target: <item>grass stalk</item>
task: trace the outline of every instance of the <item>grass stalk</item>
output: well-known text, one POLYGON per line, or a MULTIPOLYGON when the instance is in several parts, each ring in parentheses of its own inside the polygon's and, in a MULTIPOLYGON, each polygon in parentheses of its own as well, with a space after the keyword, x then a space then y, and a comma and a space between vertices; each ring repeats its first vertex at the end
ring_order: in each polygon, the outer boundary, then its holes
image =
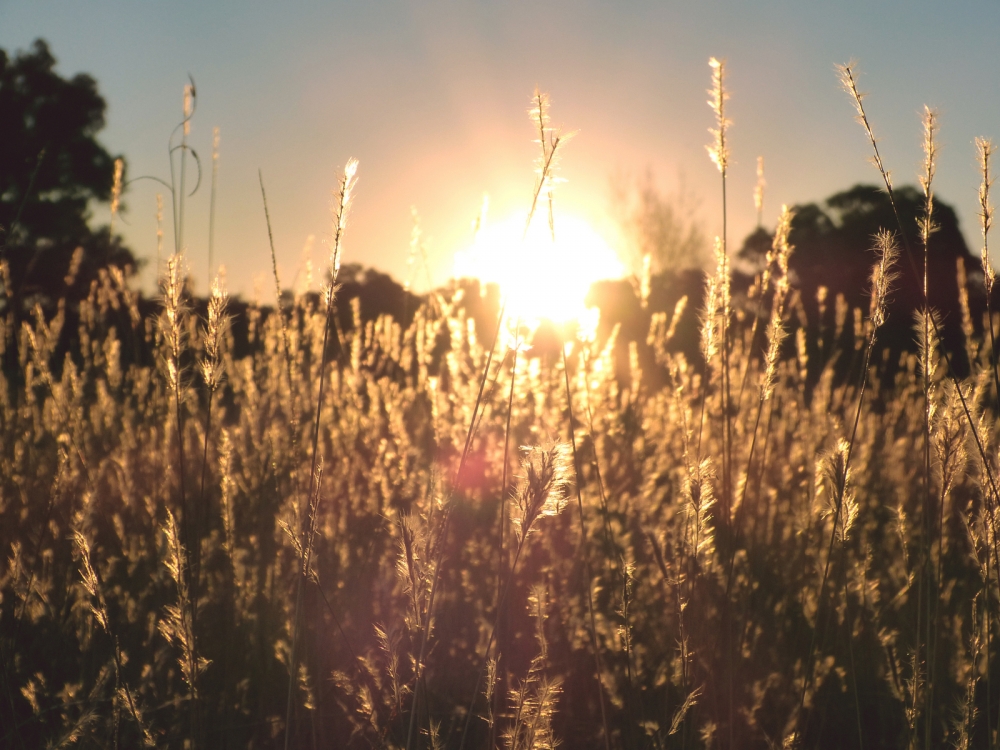
MULTIPOLYGON (((729 159, 727 131, 731 122, 726 118, 725 105, 730 96, 725 86, 725 61, 712 57, 709 62, 712 73, 712 86, 708 92, 711 97, 708 103, 716 117, 716 127, 710 130, 714 138, 712 144, 707 147, 711 159, 720 172, 722 209, 721 253, 728 259, 727 235, 727 175, 729 159)), ((730 522, 731 486, 731 455, 732 445, 729 382, 729 315, 728 282, 722 287, 721 304, 723 313, 721 320, 722 392, 723 426, 723 494, 722 513, 727 526, 730 522)), ((733 739, 730 735, 730 747, 733 739)))
MULTIPOLYGON (((636 677, 628 611, 627 599, 631 589, 630 573, 621 550, 614 540, 610 522, 610 513, 606 489, 600 466, 600 459, 595 431, 589 379, 590 369, 587 348, 583 347, 584 375, 583 380, 587 419, 593 457, 592 464, 599 492, 606 546, 610 554, 612 574, 618 573, 622 596, 622 608, 621 612, 625 637, 623 645, 625 650, 627 673, 627 703, 631 727, 634 723, 635 714, 633 704, 635 700, 634 682, 636 677), (619 570, 614 570, 616 562, 619 570)), ((645 724, 645 713, 640 695, 639 702, 640 723, 645 724)))
MULTIPOLYGON (((858 120, 865 131, 873 150, 873 162, 883 181, 896 221, 904 251, 914 275, 918 276, 916 265, 898 210, 890 176, 883 164, 876 140, 863 106, 864 95, 858 90, 854 76, 855 63, 849 63, 838 67, 842 84, 851 97, 858 114, 858 120)), ((949 376, 957 392, 976 444, 990 487, 986 495, 991 513, 997 498, 1000 496, 996 480, 966 398, 960 387, 950 355, 946 349, 942 349, 949 376)), ((937 339, 943 339, 939 324, 932 316, 930 321, 937 339)), ((1000 553, 996 553, 999 560, 1000 553)))
MULTIPOLYGON (((293 405, 290 410, 292 422, 292 431, 293 439, 297 432, 297 425, 292 372, 292 358, 288 329, 282 305, 282 292, 276 258, 276 254, 271 223, 265 189, 261 170, 258 170, 258 174, 267 228, 272 264, 272 272, 275 285, 275 313, 279 319, 290 398, 293 405)), ((316 468, 314 464, 312 471, 316 468)))
POLYGON ((216 203, 219 157, 220 129, 216 126, 213 130, 212 161, 212 172, 210 194, 208 250, 208 278, 212 278, 214 265, 214 247, 215 225, 216 203))
MULTIPOLYGON (((980 227, 983 240, 981 255, 984 280, 987 323, 990 337, 990 363, 993 379, 995 400, 1000 409, 1000 372, 997 361, 996 344, 992 311, 992 293, 995 281, 995 273, 989 253, 988 241, 994 210, 990 200, 990 191, 993 181, 990 170, 991 160, 995 152, 995 145, 988 139, 977 137, 975 141, 979 166, 982 176, 978 194, 980 227)), ((986 670, 986 716, 988 741, 992 742, 991 688, 989 669, 986 670)), ((987 595, 984 606, 986 621, 985 647, 987 665, 989 664, 990 644, 992 636, 989 598, 987 595)), ((987 550, 987 593, 989 589, 989 555, 987 550)))
MULTIPOLYGON (((518 351, 520 344, 520 318, 515 325, 515 338, 512 358, 509 391, 504 436, 503 464, 500 491, 500 517, 498 533, 498 559, 497 588, 494 625, 497 641, 495 661, 495 675, 501 682, 500 697, 506 694, 505 666, 502 660, 503 650, 501 627, 501 617, 504 581, 507 574, 505 552, 505 535, 507 520, 506 505, 509 458, 510 434, 517 368, 518 351)), ((496 722, 491 722, 488 750, 494 750, 496 722)), ((491 685, 489 694, 494 695, 498 692, 491 685)))
MULTIPOLYGON (((184 347, 184 321, 187 312, 182 299, 184 281, 181 274, 182 256, 175 254, 168 261, 166 278, 164 286, 164 319, 161 325, 169 352, 168 367, 168 386, 173 395, 173 400, 178 456, 178 475, 181 517, 180 542, 177 553, 182 557, 177 564, 178 575, 183 579, 184 590, 193 594, 180 604, 189 606, 190 630, 189 636, 191 653, 197 653, 196 611, 197 607, 197 584, 192 567, 186 558, 195 544, 201 544, 197 526, 195 509, 189 506, 186 489, 185 450, 184 431, 185 427, 182 394, 184 387, 181 359, 184 347)), ((192 695, 191 707, 192 741, 196 738, 197 712, 197 699, 193 685, 197 675, 197 666, 191 665, 192 695)))
POLYGON ((196 91, 193 82, 185 85, 184 90, 182 134, 180 148, 180 187, 177 199, 178 203, 175 245, 175 252, 179 253, 184 249, 183 238, 184 234, 186 174, 187 156, 187 138, 190 133, 190 124, 193 114, 196 91))
POLYGON ((879 258, 872 272, 872 313, 870 323, 871 328, 862 365, 858 401, 854 416, 850 437, 843 449, 843 466, 838 472, 835 489, 833 523, 823 572, 817 594, 817 626, 814 626, 807 658, 803 663, 806 669, 797 709, 801 731, 800 739, 804 739, 808 724, 808 715, 802 717, 806 693, 811 685, 814 670, 813 657, 817 645, 818 621, 831 565, 832 558, 849 478, 850 462, 854 448, 868 382, 868 370, 877 332, 885 320, 887 299, 896 276, 895 266, 899 251, 892 234, 883 230, 875 239, 879 258))
MULTIPOLYGON (((477 427, 477 414, 482 403, 484 390, 506 312, 507 300, 506 295, 502 300, 486 364, 484 368, 459 464, 451 492, 446 507, 440 544, 434 567, 427 617, 420 639, 421 643, 415 669, 414 692, 407 735, 406 750, 411 750, 418 711, 418 692, 432 619, 444 548, 451 515, 451 498, 460 488, 462 474, 477 427)), ((560 146, 565 140, 548 127, 548 97, 536 89, 528 116, 539 123, 542 157, 539 163, 538 175, 523 234, 525 238, 534 218, 540 196, 551 194, 556 155, 560 146)))
POLYGON ((435 561, 430 594, 428 601, 426 618, 420 637, 420 647, 415 667, 413 699, 411 703, 409 727, 407 731, 406 749, 411 750, 415 731, 419 705, 419 689, 423 672, 423 665, 433 617, 433 609, 437 591, 451 514, 451 502, 454 495, 460 488, 464 469, 476 428, 478 411, 483 402, 483 395, 485 387, 505 313, 505 304, 501 304, 495 331, 485 367, 482 374, 478 391, 459 464, 445 509, 445 513, 435 561))
POLYGON ((734 579, 736 557, 742 537, 747 501, 747 494, 760 423, 766 402, 771 398, 782 346, 785 336, 783 320, 785 299, 789 288, 788 275, 788 259, 792 250, 788 242, 792 213, 787 206, 783 206, 772 248, 781 275, 776 282, 767 337, 769 343, 765 358, 765 370, 759 391, 756 411, 740 501, 730 539, 730 552, 728 562, 724 600, 727 643, 729 716, 730 724, 730 748, 734 740, 734 729, 732 725, 735 718, 734 700, 736 663, 740 659, 736 649, 742 642, 742 625, 737 645, 732 642, 733 625, 730 621, 731 596, 734 579))
POLYGON ((859 750, 864 750, 864 735, 861 714, 861 705, 857 677, 857 669, 853 644, 854 638, 854 623, 851 609, 848 582, 847 551, 846 547, 847 539, 847 532, 843 531, 842 546, 844 581, 845 620, 847 625, 847 640, 851 673, 853 699, 855 711, 859 750))
MULTIPOLYGON (((310 481, 307 497, 311 499, 318 490, 315 483, 319 461, 319 435, 328 360, 329 339, 335 312, 335 299, 342 252, 343 236, 346 227, 348 212, 356 183, 358 162, 351 158, 347 163, 336 194, 333 217, 334 230, 331 246, 330 276, 326 291, 326 310, 321 358, 318 376, 318 391, 313 423, 312 435, 310 481)), ((287 695, 284 740, 284 748, 288 750, 291 731, 292 700, 296 678, 296 655, 302 592, 302 576, 298 575, 296 579, 291 652, 289 656, 289 682, 287 695)), ((280 305, 280 289, 278 301, 280 305)), ((262 195, 263 184, 261 179, 262 195)))
POLYGON ((923 250, 923 346, 923 390, 924 404, 923 417, 924 439, 924 538, 925 542, 924 559, 928 593, 926 618, 925 651, 927 655, 927 701, 925 717, 925 747, 930 747, 935 673, 935 655, 932 649, 932 631, 936 626, 939 595, 932 572, 933 533, 931 499, 930 432, 931 398, 930 373, 930 312, 928 291, 929 241, 935 228, 933 224, 933 191, 932 184, 936 166, 937 145, 934 139, 938 127, 936 112, 925 105, 923 121, 924 133, 923 147, 925 156, 923 173, 920 177, 920 182, 925 198, 924 211, 918 222, 923 250), (932 616, 932 600, 934 612, 932 616))
MULTIPOLYGON (((864 95, 858 90, 854 74, 855 63, 850 62, 838 67, 841 83, 851 97, 858 114, 857 119, 865 131, 873 150, 873 162, 883 181, 890 201, 908 260, 916 276, 916 265, 899 214, 889 173, 884 167, 874 134, 867 117, 863 104, 864 95)), ((993 517, 1000 494, 991 464, 975 421, 954 369, 950 354, 946 348, 941 349, 947 367, 947 371, 960 401, 965 418, 970 426, 989 486, 984 493, 989 517, 993 517)), ((1000 552, 995 534, 993 544, 994 559, 998 573, 1000 573, 1000 552)), ((981 197, 980 212, 990 215, 987 186, 986 195, 981 197)), ((936 339, 941 340, 942 336, 938 322, 930 315, 930 320, 936 339)), ((994 353, 994 377, 1000 399, 1000 382, 997 378, 994 353)), ((988 156, 985 165, 981 164, 982 171, 988 176, 988 156)), ((987 674, 989 674, 989 649, 987 645, 987 674)), ((924 306, 929 305, 925 288, 924 293, 924 306)), ((989 221, 983 217, 983 224, 988 227, 989 221)), ((991 340, 992 344, 992 324, 991 320, 991 340)))
POLYGON ((759 425, 765 404, 773 396, 774 385, 782 347, 786 334, 783 321, 785 300, 789 289, 788 262, 792 249, 788 242, 792 212, 784 205, 775 236, 773 250, 781 274, 776 283, 771 316, 767 334, 769 344, 765 356, 765 369, 759 391, 754 427, 751 432, 751 442, 748 454, 745 476, 739 507, 736 512, 735 526, 732 538, 728 566, 726 590, 726 600, 730 595, 734 576, 735 560, 743 529, 747 492, 759 425))
POLYGON ((419 688, 423 674, 423 666, 434 613, 434 604, 441 572, 441 564, 444 559, 444 549, 448 534, 448 528, 451 517, 451 501, 454 493, 461 489, 462 475, 476 429, 477 424, 476 417, 483 402, 483 395, 500 332, 507 304, 501 304, 493 339, 479 383, 479 390, 472 408, 472 417, 469 421, 469 428, 465 438, 465 442, 455 475, 455 479, 445 507, 441 536, 434 562, 434 573, 431 579, 431 592, 427 604, 427 613, 420 635, 420 649, 414 671, 413 701, 410 710, 410 724, 406 734, 406 750, 412 747, 419 705, 419 688))
POLYGON ((606 750, 610 750, 610 734, 607 716, 606 701, 602 677, 603 668, 597 636, 592 587, 593 578, 589 550, 587 529, 582 500, 582 476, 579 468, 572 401, 572 391, 570 386, 569 371, 565 348, 562 345, 562 360, 564 372, 570 436, 572 449, 574 471, 576 478, 575 486, 580 525, 580 540, 578 553, 583 558, 588 609, 589 631, 592 646, 596 677, 598 683, 604 746, 606 750))
MULTIPOLYGON (((228 323, 227 307, 228 303, 228 295, 221 286, 220 281, 217 277, 212 286, 212 290, 208 305, 208 318, 206 322, 205 343, 205 355, 201 363, 202 376, 207 392, 206 417, 199 496, 199 506, 202 524, 207 526, 208 512, 208 502, 206 496, 206 485, 214 399, 215 394, 221 384, 224 373, 223 368, 222 348, 228 323)), ((195 567, 192 577, 196 584, 200 579, 200 541, 193 557, 195 567)), ((197 593, 197 585, 193 590, 197 593)))
POLYGON ((984 280, 987 319, 990 336, 990 361, 997 400, 1000 404, 1000 374, 995 347, 995 334, 992 315, 992 293, 995 281, 995 273, 989 253, 988 241, 994 210, 990 200, 990 191, 993 181, 990 170, 990 164, 996 149, 991 140, 976 137, 977 156, 982 178, 978 194, 980 227, 983 239, 981 254, 984 280))

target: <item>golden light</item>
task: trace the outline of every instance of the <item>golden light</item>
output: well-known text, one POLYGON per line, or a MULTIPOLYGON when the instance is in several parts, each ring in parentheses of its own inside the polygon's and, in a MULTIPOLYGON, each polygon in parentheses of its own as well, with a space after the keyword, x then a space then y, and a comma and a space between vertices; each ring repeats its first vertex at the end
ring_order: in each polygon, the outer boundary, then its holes
POLYGON ((555 214, 555 240, 551 235, 546 215, 537 215, 528 231, 524 232, 525 217, 516 215, 497 223, 487 224, 479 229, 472 246, 455 254, 454 277, 477 278, 484 283, 497 283, 507 302, 507 316, 512 319, 519 317, 525 324, 535 324, 544 319, 560 324, 573 321, 590 322, 596 312, 585 307, 585 299, 593 282, 620 278, 625 270, 617 254, 586 220, 572 215, 563 215, 555 214))

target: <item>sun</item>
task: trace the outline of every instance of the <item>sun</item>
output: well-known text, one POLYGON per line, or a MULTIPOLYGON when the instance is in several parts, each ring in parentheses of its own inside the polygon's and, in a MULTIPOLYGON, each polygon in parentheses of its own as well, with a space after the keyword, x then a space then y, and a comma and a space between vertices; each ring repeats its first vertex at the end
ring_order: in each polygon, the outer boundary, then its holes
POLYGON ((616 252, 586 220, 574 215, 557 213, 554 218, 554 240, 546 216, 537 217, 525 233, 525 216, 512 215, 505 220, 480 227, 471 246, 456 253, 454 271, 455 278, 477 278, 484 283, 497 283, 506 300, 508 318, 520 318, 525 324, 536 324, 544 319, 559 324, 592 318, 584 300, 595 281, 620 278, 625 270, 616 252))

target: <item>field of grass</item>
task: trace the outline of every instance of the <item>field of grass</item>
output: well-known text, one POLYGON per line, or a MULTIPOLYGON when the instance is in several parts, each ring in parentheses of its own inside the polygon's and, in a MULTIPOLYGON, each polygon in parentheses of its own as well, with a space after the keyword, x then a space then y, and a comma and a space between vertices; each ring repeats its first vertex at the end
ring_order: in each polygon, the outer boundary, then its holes
MULTIPOLYGON (((897 264, 922 262, 924 247, 898 247, 893 225, 876 238, 869 309, 836 304, 808 329, 788 281, 788 211, 781 213, 766 264, 748 295, 730 295, 729 251, 720 240, 701 306, 652 314, 648 340, 627 342, 612 332, 529 350, 502 305, 478 304, 457 284, 429 294, 401 321, 338 310, 335 281, 356 163, 340 181, 327 288, 271 308, 229 302, 218 287, 207 301, 189 298, 180 256, 167 262, 159 303, 144 302, 120 273, 104 273, 84 302, 19 322, 12 309, 0 321, 0 412, 0 747, 325 748, 808 748, 994 747, 1000 719, 998 651, 998 376, 992 343, 997 320, 966 320, 965 350, 948 352, 937 344, 935 316, 917 314, 918 354, 904 353, 892 379, 873 352, 897 264), (672 338, 683 317, 699 316, 700 355, 681 354, 672 338)), ((542 154, 533 202, 542 221, 559 138, 547 128, 538 99, 542 154)), ((725 186, 727 155, 723 67, 713 67, 717 131, 711 150, 725 186)), ((935 125, 929 113, 924 188, 931 208, 935 125)), ((984 229, 988 229, 990 146, 984 142, 984 229)), ((930 221, 920 235, 933 253, 930 221)))

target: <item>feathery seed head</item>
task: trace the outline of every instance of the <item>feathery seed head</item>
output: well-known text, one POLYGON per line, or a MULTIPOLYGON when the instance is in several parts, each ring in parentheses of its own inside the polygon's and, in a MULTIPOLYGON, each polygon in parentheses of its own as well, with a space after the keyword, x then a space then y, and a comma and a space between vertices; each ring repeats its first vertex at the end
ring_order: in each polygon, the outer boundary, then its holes
POLYGON ((766 182, 764 176, 764 156, 757 156, 757 181, 754 190, 754 203, 757 214, 757 218, 758 228, 762 223, 764 194, 766 186, 766 182))
POLYGON ((171 511, 166 509, 166 522, 163 527, 166 543, 166 553, 165 565, 172 580, 181 588, 185 583, 184 569, 185 552, 180 540, 180 535, 175 517, 171 511))
POLYGON ((79 529, 73 529, 72 537, 80 559, 80 571, 83 584, 91 599, 90 608, 98 623, 106 633, 109 629, 109 623, 107 611, 96 574, 92 565, 89 549, 89 544, 86 538, 79 529))
POLYGON ((713 486, 715 472, 711 458, 706 457, 696 465, 689 465, 683 487, 684 497, 684 512, 689 520, 685 542, 689 555, 710 558, 714 553, 714 534, 712 520, 713 509, 716 503, 713 486))
POLYGON ((856 118, 857 122, 862 125, 868 137, 873 149, 873 155, 870 160, 882 177, 887 189, 891 192, 892 186, 890 172, 885 169, 878 151, 876 139, 865 112, 863 102, 866 94, 858 90, 856 82, 856 62, 851 60, 846 65, 835 65, 841 85, 850 96, 857 113, 856 118))
POLYGON ((177 389, 180 384, 180 360, 184 341, 184 328, 183 321, 186 311, 182 296, 184 284, 182 267, 183 261, 181 254, 172 254, 167 263, 167 273, 162 283, 162 292, 163 312, 160 318, 160 327, 169 350, 168 371, 171 390, 177 389))
POLYGON ((925 249, 928 245, 930 236, 937 228, 933 222, 933 195, 932 184, 936 169, 937 151, 938 147, 935 138, 938 128, 936 111, 925 105, 922 119, 924 132, 923 146, 924 156, 924 170, 918 179, 925 197, 925 203, 923 215, 917 219, 925 249))
POLYGON ((767 328, 766 334, 768 341, 768 347, 765 357, 765 370, 761 386, 761 401, 767 401, 773 393, 777 367, 782 344, 788 334, 783 325, 780 306, 775 305, 772 311, 772 316, 767 328))
POLYGON ((781 213, 778 221, 772 246, 774 257, 783 278, 787 279, 789 268, 789 259, 795 248, 788 243, 791 222, 794 218, 795 212, 786 205, 782 205, 781 213))
POLYGON ((893 233, 883 229, 878 232, 875 239, 878 259, 873 267, 871 275, 871 301, 870 318, 876 330, 885 322, 888 297, 892 290, 892 285, 898 277, 895 267, 899 254, 899 249, 893 233))
POLYGON ((981 253, 984 278, 987 294, 991 294, 995 278, 995 273, 989 256, 988 245, 988 235, 992 225, 993 207, 990 202, 989 193, 993 180, 990 175, 990 161, 995 151, 995 146, 990 139, 976 137, 975 141, 978 162, 982 176, 982 180, 978 191, 980 224, 983 237, 983 247, 981 253))
POLYGON ((721 173, 725 173, 728 165, 729 154, 726 136, 728 127, 732 123, 725 117, 725 103, 729 98, 729 94, 725 88, 725 61, 713 57, 708 61, 712 72, 712 87, 708 91, 710 98, 708 103, 716 117, 716 127, 708 129, 713 137, 713 143, 706 146, 710 158, 717 167, 721 173))
POLYGON ((211 296, 209 300, 207 328, 205 339, 205 356, 201 362, 201 366, 205 382, 210 391, 214 392, 221 382, 222 374, 222 347, 226 331, 229 325, 230 318, 227 313, 228 295, 220 278, 216 277, 213 283, 211 296))
POLYGON ((835 65, 835 69, 838 75, 839 82, 844 90, 850 95, 857 110, 859 120, 865 120, 865 115, 862 103, 867 94, 858 90, 856 82, 855 73, 857 65, 856 61, 852 59, 845 64, 839 64, 835 65))
POLYGON ((849 485, 852 475, 850 467, 851 445, 845 438, 839 438, 836 447, 819 458, 817 464, 817 473, 827 489, 827 505, 825 513, 834 516, 835 532, 841 540, 846 540, 858 514, 858 506, 849 485))
POLYGON ((565 507, 572 475, 572 460, 569 448, 565 443, 556 443, 546 447, 522 447, 521 472, 514 495, 512 516, 519 544, 523 543, 540 517, 557 515, 565 507))
POLYGON ((536 87, 531 102, 528 113, 531 121, 537 124, 539 129, 540 142, 545 146, 546 136, 549 129, 550 117, 549 113, 550 105, 550 95, 536 87))
POLYGON ((937 111, 925 105, 922 119, 924 134, 923 144, 924 160, 924 173, 920 176, 919 181, 926 197, 932 196, 931 185, 936 169, 936 163, 938 146, 935 140, 935 136, 939 128, 937 121, 937 111))
POLYGON ((922 373, 926 371, 928 377, 932 377, 937 365, 940 349, 940 342, 937 333, 942 323, 940 313, 931 307, 928 312, 932 325, 925 325, 924 312, 920 310, 913 310, 913 328, 918 345, 918 357, 919 368, 922 373))
POLYGON ((537 209, 539 201, 543 200, 547 203, 548 221, 551 234, 555 237, 553 206, 553 193, 555 186, 565 180, 555 176, 559 156, 562 152, 561 148, 575 133, 564 134, 550 125, 550 97, 536 88, 529 111, 529 117, 539 133, 536 141, 541 147, 541 152, 536 164, 537 179, 533 198, 525 226, 526 234, 537 209))
POLYGON ((716 282, 716 277, 712 274, 706 274, 706 280, 705 307, 702 313, 701 334, 701 349, 706 362, 710 362, 717 352, 716 329, 716 318, 718 306, 718 290, 716 282))
MULTIPOLYGON (((333 222, 333 238, 331 244, 331 279, 330 286, 331 290, 336 283, 340 268, 342 252, 342 237, 347 221, 348 212, 357 180, 358 160, 351 157, 347 162, 332 206, 333 222)), ((332 291, 327 294, 332 295, 332 291)))
POLYGON ((111 206, 112 222, 119 209, 122 186, 124 163, 123 159, 119 158, 114 161, 114 172, 111 199, 111 206))
POLYGON ((729 293, 729 285, 730 279, 728 258, 723 247, 721 238, 716 237, 714 247, 716 266, 715 273, 707 275, 706 282, 706 300, 702 318, 701 333, 701 346, 706 362, 710 362, 718 350, 717 334, 719 330, 717 316, 728 316, 730 300, 729 293))

